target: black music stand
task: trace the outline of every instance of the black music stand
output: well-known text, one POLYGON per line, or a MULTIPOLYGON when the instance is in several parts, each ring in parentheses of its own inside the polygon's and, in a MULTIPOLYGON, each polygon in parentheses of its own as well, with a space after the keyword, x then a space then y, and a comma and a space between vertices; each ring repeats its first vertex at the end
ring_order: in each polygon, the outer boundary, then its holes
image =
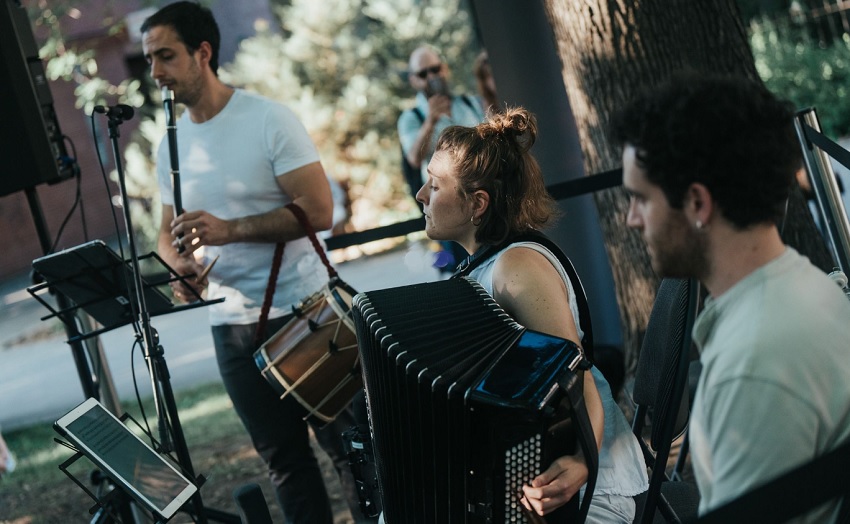
MULTIPOLYGON (((158 335, 149 321, 153 315, 212 304, 217 301, 206 301, 196 292, 197 301, 185 307, 175 307, 156 287, 177 280, 186 283, 195 275, 184 275, 158 282, 147 282, 141 275, 140 262, 143 258, 152 257, 171 275, 176 273, 157 254, 138 256, 119 144, 119 126, 134 115, 132 109, 125 106, 128 111, 107 112, 109 137, 112 147, 121 195, 123 216, 129 244, 129 261, 105 248, 105 244, 84 245, 62 252, 67 254, 73 252, 73 256, 61 257, 62 253, 48 256, 38 260, 44 272, 59 271, 62 276, 53 280, 57 292, 79 293, 79 301, 64 312, 53 310, 55 316, 66 317, 66 312, 79 308, 96 308, 105 320, 113 313, 94 306, 105 303, 120 310, 116 323, 103 329, 107 330, 132 322, 147 363, 158 421, 160 441, 151 443, 160 454, 174 452, 181 469, 188 478, 202 480, 202 476, 196 476, 180 421, 170 377, 158 335), (62 261, 46 261, 53 256, 62 261), (63 269, 66 262, 71 269, 63 269)), ((206 524, 209 518, 217 522, 240 524, 239 515, 204 507, 199 490, 191 499, 191 510, 185 509, 197 524, 206 524)), ((93 337, 98 331, 87 334, 93 337)))
MULTIPOLYGON (((67 341, 71 343, 90 338, 137 321, 139 314, 136 306, 139 302, 134 282, 141 282, 145 304, 151 317, 221 302, 225 299, 206 300, 196 292, 196 301, 185 305, 175 305, 159 288, 176 281, 186 281, 195 275, 173 276, 156 280, 136 276, 133 260, 125 260, 101 240, 95 240, 33 260, 33 268, 41 277, 42 283, 27 288, 28 292, 52 313, 40 320, 57 317, 65 323, 73 323, 77 310, 82 309, 103 327, 73 336, 67 341), (68 306, 63 309, 55 309, 43 296, 49 291, 63 296, 68 306)), ((184 438, 177 417, 161 347, 157 346, 151 353, 159 372, 154 388, 155 393, 163 396, 167 405, 160 404, 160 408, 169 411, 165 416, 170 421, 173 445, 164 446, 148 435, 156 448, 166 451, 177 450, 178 461, 189 476, 193 474, 184 438)), ((194 511, 222 522, 237 522, 229 514, 206 508, 196 502, 194 511)), ((155 253, 139 256, 138 260, 151 259, 157 264, 155 274, 175 275, 174 270, 155 253)), ((130 499, 109 497, 102 502, 116 505, 122 520, 129 524, 126 501, 130 499)), ((201 474, 193 480, 199 487, 206 481, 201 474)), ((92 522, 99 521, 97 515, 92 522)), ((143 337, 137 332, 138 339, 143 337)), ((91 496, 90 490, 84 489, 91 496)))
MULTIPOLYGON (((73 337, 68 342, 86 339, 125 325, 137 320, 133 305, 138 302, 133 284, 134 269, 130 261, 122 261, 121 257, 101 240, 94 240, 66 250, 33 260, 33 268, 42 278, 42 283, 28 288, 29 293, 52 313, 40 319, 45 320, 56 317, 67 323, 78 308, 83 310, 104 327, 73 337), (63 295, 72 303, 64 309, 56 309, 42 297, 47 289, 63 295)), ((209 301, 196 294, 196 301, 186 305, 175 305, 159 288, 175 281, 185 281, 193 275, 172 277, 155 281, 142 277, 144 298, 151 317, 173 312, 205 306, 222 301, 223 299, 209 301)), ((155 252, 138 258, 155 260, 157 273, 173 275, 173 271, 155 252)))

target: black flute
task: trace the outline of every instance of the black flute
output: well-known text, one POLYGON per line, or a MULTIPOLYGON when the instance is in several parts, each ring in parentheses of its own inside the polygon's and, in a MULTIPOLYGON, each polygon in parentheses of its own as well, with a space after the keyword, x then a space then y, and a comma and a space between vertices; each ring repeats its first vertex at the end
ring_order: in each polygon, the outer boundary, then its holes
MULTIPOLYGON (((179 160, 178 156, 176 118, 174 107, 174 92, 165 85, 162 89, 162 96, 164 108, 166 115, 166 124, 171 170, 171 176, 173 192, 173 205, 175 217, 183 213, 182 201, 180 185, 179 160)), ((178 252, 182 253, 186 250, 182 243, 182 235, 177 235, 181 241, 178 245, 178 252)))

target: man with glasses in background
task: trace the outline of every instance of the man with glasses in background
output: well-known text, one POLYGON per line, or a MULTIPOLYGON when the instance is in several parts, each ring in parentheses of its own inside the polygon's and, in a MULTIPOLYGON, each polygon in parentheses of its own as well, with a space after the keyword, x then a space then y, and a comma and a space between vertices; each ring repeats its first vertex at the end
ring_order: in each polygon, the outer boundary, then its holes
MULTIPOLYGON (((427 179, 427 165, 434 151, 437 139, 442 131, 451 125, 474 126, 484 120, 484 111, 478 98, 465 95, 453 96, 449 86, 449 69, 436 49, 428 44, 415 49, 409 57, 408 79, 411 86, 416 92, 415 106, 401 113, 397 125, 403 156, 403 170, 413 198, 427 179)), ((443 272, 452 272, 461 259, 459 253, 463 251, 452 242, 443 244, 444 251, 438 255, 435 266, 443 272)))

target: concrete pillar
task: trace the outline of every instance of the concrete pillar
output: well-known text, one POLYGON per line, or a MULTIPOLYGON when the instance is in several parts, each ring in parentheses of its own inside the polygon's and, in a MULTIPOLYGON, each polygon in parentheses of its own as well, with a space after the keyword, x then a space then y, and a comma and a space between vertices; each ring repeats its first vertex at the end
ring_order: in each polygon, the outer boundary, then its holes
MULTIPOLYGON (((541 167, 548 186, 585 175, 578 135, 561 74, 562 67, 551 30, 541 1, 470 0, 482 45, 487 49, 501 102, 525 107, 537 115, 540 135, 533 152, 541 167)), ((622 334, 613 281, 594 202, 591 195, 559 201, 563 216, 548 232, 571 259, 584 285, 591 311, 594 335, 597 344, 622 345, 622 334)))

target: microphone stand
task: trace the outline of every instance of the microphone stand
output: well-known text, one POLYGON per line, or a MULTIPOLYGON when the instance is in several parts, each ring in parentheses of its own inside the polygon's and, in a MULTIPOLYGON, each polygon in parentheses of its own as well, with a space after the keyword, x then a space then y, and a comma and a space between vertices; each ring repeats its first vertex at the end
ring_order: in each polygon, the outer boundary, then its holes
MULTIPOLYGON (((144 284, 142 280, 126 188, 125 178, 118 141, 120 136, 119 127, 124 120, 132 117, 132 112, 127 113, 119 112, 108 112, 108 129, 118 176, 124 220, 128 238, 132 272, 132 284, 128 283, 135 292, 135 304, 131 304, 142 328, 140 334, 137 330, 136 337, 140 340, 150 376, 160 435, 159 451, 165 453, 174 451, 178 461, 187 476, 194 481, 203 481, 202 476, 196 479, 188 449, 179 419, 176 403, 162 346, 159 344, 158 335, 151 325, 144 294, 144 284)), ((198 490, 192 498, 193 513, 197 523, 207 524, 207 513, 198 490)), ((215 511, 224 522, 239 522, 238 517, 221 512, 215 511)))

